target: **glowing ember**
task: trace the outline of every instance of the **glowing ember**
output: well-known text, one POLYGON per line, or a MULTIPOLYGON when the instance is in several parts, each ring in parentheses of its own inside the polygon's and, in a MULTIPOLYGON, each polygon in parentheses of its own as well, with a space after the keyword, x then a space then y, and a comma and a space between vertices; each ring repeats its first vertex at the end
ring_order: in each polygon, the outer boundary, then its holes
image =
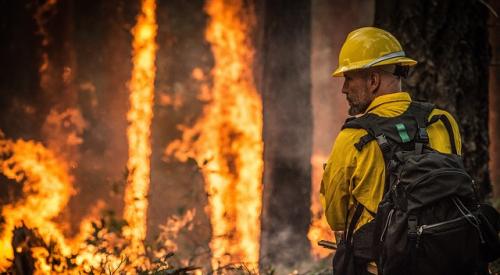
MULTIPOLYGON (((260 229, 262 160, 262 102, 255 88, 252 72, 253 60, 253 50, 250 39, 250 33, 255 21, 253 10, 244 8, 243 1, 214 1, 208 1, 205 8, 210 18, 205 38, 210 42, 215 59, 215 66, 212 72, 214 80, 210 98, 202 91, 203 97, 211 100, 205 108, 203 117, 191 128, 180 126, 183 131, 182 141, 174 141, 166 149, 166 155, 174 155, 179 159, 184 161, 189 157, 196 159, 202 170, 206 184, 206 189, 209 195, 209 205, 207 209, 210 216, 213 236, 210 245, 213 256, 212 264, 214 268, 230 262, 245 262, 247 266, 254 267, 258 265, 260 229)), ((203 76, 196 68, 192 73, 195 79, 203 76)))
POLYGON ((327 240, 334 241, 334 235, 326 220, 320 201, 319 196, 320 187, 323 170, 323 165, 329 156, 315 153, 311 159, 312 169, 313 167, 312 176, 311 211, 312 219, 308 234, 308 238, 311 244, 311 251, 314 257, 321 258, 328 256, 332 251, 318 246, 318 241, 323 240, 327 240))
POLYGON ((155 56, 157 48, 155 41, 157 26, 155 17, 156 7, 155 0, 143 0, 141 12, 133 29, 133 69, 130 84, 130 108, 127 116, 129 123, 127 134, 129 146, 129 157, 127 165, 129 173, 125 193, 124 219, 129 223, 122 233, 130 240, 131 244, 126 253, 133 262, 137 256, 144 253, 144 248, 142 242, 146 236, 146 225, 148 202, 147 197, 149 188, 150 176, 150 157, 151 153, 150 134, 150 128, 153 115, 154 84, 155 74, 155 56))
MULTIPOLYGON (((67 174, 68 169, 65 163, 59 160, 39 143, 21 140, 15 141, 7 140, 0 137, 0 167, 2 172, 7 178, 23 183, 23 194, 24 198, 14 203, 6 205, 2 208, 2 216, 5 220, 2 229, 0 243, 0 270, 5 270, 11 263, 7 260, 13 258, 13 251, 11 245, 14 227, 22 223, 31 228, 37 228, 40 234, 47 243, 53 239, 60 247, 62 255, 69 256, 71 251, 56 223, 51 220, 57 216, 66 205, 73 192, 72 185, 72 178, 67 174)), ((46 264, 38 262, 39 267, 43 270, 47 268, 46 264)), ((35 258, 37 254, 34 250, 35 258)))

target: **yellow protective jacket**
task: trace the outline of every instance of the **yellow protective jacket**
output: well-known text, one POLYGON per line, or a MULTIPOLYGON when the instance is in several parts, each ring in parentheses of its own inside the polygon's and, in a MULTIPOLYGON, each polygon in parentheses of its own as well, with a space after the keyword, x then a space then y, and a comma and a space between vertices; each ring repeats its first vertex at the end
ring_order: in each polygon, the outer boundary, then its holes
MULTIPOLYGON (((357 150, 354 145, 363 136, 368 133, 363 129, 352 129, 348 128, 342 130, 337 137, 325 167, 320 190, 320 197, 327 220, 331 228, 335 231, 344 231, 346 212, 349 208, 349 221, 357 203, 361 203, 365 208, 356 228, 357 229, 374 218, 369 212, 376 213, 378 205, 383 195, 385 179, 385 167, 382 153, 377 143, 373 141, 365 145, 361 151, 357 150)), ((408 108, 411 101, 410 95, 405 92, 398 92, 376 97, 365 111, 383 117, 392 117, 400 115, 408 108)), ((429 144, 434 149, 444 153, 451 153, 451 147, 447 130, 442 122, 438 121, 427 128, 428 135, 430 140, 429 144)), ((435 108, 429 118, 435 115, 445 114, 451 122, 458 154, 461 154, 461 139, 458 126, 454 118, 448 112, 435 108)))

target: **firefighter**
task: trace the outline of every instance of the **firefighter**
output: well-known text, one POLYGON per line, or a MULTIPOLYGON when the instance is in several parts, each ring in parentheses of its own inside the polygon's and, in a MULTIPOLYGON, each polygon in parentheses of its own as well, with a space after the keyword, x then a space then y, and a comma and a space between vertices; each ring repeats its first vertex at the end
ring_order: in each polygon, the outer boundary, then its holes
MULTIPOLYGON (((341 49, 339 56, 339 66, 333 73, 333 77, 344 77, 342 92, 346 97, 349 105, 349 116, 358 116, 368 113, 372 113, 382 117, 393 117, 402 114, 409 106, 412 99, 407 91, 401 90, 401 79, 407 76, 409 67, 416 65, 417 61, 406 56, 401 45, 395 37, 385 30, 372 27, 365 27, 353 31, 348 35, 341 49)), ((368 133, 362 129, 345 129, 340 132, 335 141, 325 167, 321 185, 320 196, 328 223, 334 232, 338 243, 350 222, 356 208, 360 204, 364 207, 354 230, 355 239, 364 239, 361 234, 369 234, 370 226, 383 195, 385 182, 385 165, 382 153, 376 142, 368 142, 361 151, 356 149, 355 144, 368 133)), ((444 153, 452 153, 451 144, 447 130, 443 122, 437 122, 427 128, 431 148, 444 153)), ((445 115, 451 123, 457 153, 461 155, 461 140, 457 123, 448 112, 435 108, 429 117, 436 115, 445 115)), ((374 260, 370 256, 362 257, 354 256, 356 274, 368 274, 367 265, 374 260)), ((371 246, 371 240, 365 244, 360 244, 361 247, 371 246)))

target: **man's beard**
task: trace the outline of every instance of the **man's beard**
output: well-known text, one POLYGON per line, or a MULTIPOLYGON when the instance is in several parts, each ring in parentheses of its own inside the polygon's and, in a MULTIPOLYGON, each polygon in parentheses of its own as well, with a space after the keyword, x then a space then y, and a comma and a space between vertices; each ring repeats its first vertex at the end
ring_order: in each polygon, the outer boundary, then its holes
POLYGON ((357 103, 355 104, 348 101, 349 103, 349 107, 348 114, 351 116, 355 116, 364 113, 367 109, 370 103, 371 102, 363 103, 357 103))

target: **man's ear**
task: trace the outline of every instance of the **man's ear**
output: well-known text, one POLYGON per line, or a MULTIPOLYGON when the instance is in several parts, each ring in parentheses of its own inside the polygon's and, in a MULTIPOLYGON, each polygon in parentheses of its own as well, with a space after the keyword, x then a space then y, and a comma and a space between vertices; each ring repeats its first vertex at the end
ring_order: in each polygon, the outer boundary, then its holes
POLYGON ((380 86, 381 82, 381 74, 377 72, 372 72, 369 74, 368 83, 368 87, 371 94, 375 94, 378 90, 380 86))

